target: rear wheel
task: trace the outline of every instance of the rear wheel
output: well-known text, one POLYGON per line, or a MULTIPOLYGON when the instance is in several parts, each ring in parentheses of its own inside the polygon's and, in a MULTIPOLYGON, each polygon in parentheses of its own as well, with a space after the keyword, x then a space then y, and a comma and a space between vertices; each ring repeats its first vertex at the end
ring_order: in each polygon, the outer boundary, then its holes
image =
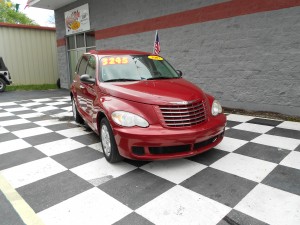
POLYGON ((119 153, 114 137, 111 127, 108 120, 105 118, 103 118, 100 123, 100 131, 101 143, 104 155, 107 161, 111 163, 115 163, 121 161, 123 158, 119 153))
POLYGON ((72 97, 72 107, 73 117, 75 121, 76 122, 82 124, 83 124, 84 120, 83 119, 79 113, 76 106, 75 101, 74 97, 73 99, 72 97))
POLYGON ((4 92, 6 88, 6 84, 4 80, 1 78, 0 79, 0 92, 4 92))

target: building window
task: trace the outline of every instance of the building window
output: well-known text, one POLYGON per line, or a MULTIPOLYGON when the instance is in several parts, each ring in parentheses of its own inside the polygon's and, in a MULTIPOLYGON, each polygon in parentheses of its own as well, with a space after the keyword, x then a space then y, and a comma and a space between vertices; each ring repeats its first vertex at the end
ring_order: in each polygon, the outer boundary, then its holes
POLYGON ((68 46, 67 44, 68 48, 69 49, 75 49, 75 40, 73 36, 69 37, 67 39, 68 46))
POLYGON ((85 40, 84 42, 85 34, 83 33, 81 34, 79 34, 75 35, 76 41, 76 46, 77 48, 81 48, 85 47, 85 40))
POLYGON ((70 78, 70 83, 72 82, 72 78, 73 78, 78 60, 79 60, 83 53, 96 49, 95 38, 95 33, 94 31, 90 31, 88 32, 72 35, 67 37, 67 47, 69 64, 70 78))

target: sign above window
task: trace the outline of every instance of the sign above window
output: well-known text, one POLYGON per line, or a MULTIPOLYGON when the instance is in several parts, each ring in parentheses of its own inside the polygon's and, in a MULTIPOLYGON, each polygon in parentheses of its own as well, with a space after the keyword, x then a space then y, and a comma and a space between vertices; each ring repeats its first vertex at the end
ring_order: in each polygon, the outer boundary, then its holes
POLYGON ((68 35, 74 34, 85 31, 90 30, 89 8, 88 5, 88 4, 85 4, 81 6, 73 9, 69 11, 65 12, 65 17, 66 35, 68 35))

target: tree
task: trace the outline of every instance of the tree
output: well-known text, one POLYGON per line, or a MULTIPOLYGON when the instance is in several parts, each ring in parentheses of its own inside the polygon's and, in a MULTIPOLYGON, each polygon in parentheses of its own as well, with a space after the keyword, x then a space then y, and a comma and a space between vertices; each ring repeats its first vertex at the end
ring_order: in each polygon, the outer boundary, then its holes
POLYGON ((9 1, 0 0, 0 22, 17 24, 34 25, 38 25, 37 23, 25 15, 24 13, 18 12, 17 7, 17 6, 9 1))

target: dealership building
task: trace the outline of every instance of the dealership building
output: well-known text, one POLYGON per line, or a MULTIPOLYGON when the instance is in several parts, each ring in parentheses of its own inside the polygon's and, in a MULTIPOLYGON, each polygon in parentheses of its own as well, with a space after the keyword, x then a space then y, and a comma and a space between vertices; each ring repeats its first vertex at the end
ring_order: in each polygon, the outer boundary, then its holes
POLYGON ((270 111, 299 116, 300 110, 300 0, 160 0, 30 0, 30 6, 55 10, 58 63, 58 69, 62 88, 69 88, 78 58, 85 52, 95 49, 131 49, 152 52, 155 33, 158 29, 161 48, 161 56, 165 57, 175 68, 183 71, 183 77, 199 86, 207 92, 215 96, 226 107, 260 111, 270 111))

